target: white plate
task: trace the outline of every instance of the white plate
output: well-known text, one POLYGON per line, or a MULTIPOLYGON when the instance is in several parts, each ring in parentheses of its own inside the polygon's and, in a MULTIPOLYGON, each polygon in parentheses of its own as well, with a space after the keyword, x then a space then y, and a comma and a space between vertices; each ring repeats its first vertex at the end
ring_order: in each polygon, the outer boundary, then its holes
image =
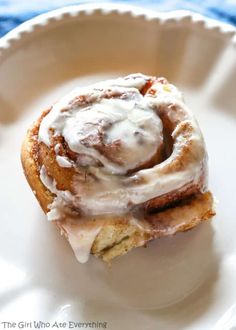
POLYGON ((0 321, 40 320, 45 321, 105 321, 108 329, 232 329, 236 324, 236 223, 235 214, 236 150, 235 146, 236 136, 236 60, 235 31, 232 27, 186 12, 174 12, 163 14, 125 6, 88 6, 61 9, 38 17, 24 24, 10 33, 0 41, 0 174, 1 178, 0 201, 1 214, 0 249, 0 321), (92 257, 85 266, 77 263, 69 246, 53 225, 47 222, 24 178, 19 159, 21 142, 28 126, 42 111, 77 84, 82 85, 105 78, 139 71, 151 75, 165 76, 184 91, 187 102, 196 114, 205 136, 210 158, 210 187, 218 200, 217 215, 211 223, 206 223, 191 231, 151 243, 147 249, 138 249, 115 261, 110 269, 100 261, 92 257))

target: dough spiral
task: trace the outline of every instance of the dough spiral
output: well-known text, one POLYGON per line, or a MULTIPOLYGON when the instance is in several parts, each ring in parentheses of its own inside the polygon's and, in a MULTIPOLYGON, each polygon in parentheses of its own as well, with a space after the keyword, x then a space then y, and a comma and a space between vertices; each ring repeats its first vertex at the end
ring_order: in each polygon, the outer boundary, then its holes
POLYGON ((202 135, 196 121, 184 103, 180 92, 163 78, 159 79, 137 74, 82 88, 74 91, 68 96, 53 106, 51 110, 42 120, 39 130, 39 158, 47 173, 55 180, 58 191, 67 190, 73 195, 74 206, 83 213, 94 215, 106 213, 118 214, 127 213, 130 209, 143 205, 146 209, 164 207, 170 203, 198 192, 204 191, 206 184, 207 156, 202 135))

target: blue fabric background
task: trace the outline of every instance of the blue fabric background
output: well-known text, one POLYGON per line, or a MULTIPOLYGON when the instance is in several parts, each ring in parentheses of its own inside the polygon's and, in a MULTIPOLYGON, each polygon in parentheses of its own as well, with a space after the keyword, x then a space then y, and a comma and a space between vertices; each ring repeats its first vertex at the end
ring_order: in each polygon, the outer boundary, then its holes
MULTIPOLYGON (((111 0, 106 2, 131 4, 161 11, 165 11, 179 9, 188 9, 205 15, 209 17, 218 19, 232 24, 236 26, 236 0, 205 0, 204 2, 200 0, 193 0, 189 1, 183 0, 132 0, 121 1, 111 0)), ((26 20, 44 12, 64 6, 85 3, 98 3, 99 1, 82 0, 78 1, 70 0, 0 0, 0 37, 10 30, 26 20)))

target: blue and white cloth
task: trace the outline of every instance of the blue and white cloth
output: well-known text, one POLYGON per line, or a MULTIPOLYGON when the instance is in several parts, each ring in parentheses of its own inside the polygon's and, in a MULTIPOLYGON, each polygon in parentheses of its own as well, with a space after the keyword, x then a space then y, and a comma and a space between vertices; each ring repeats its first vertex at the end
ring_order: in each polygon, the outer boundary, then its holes
MULTIPOLYGON (((166 11, 180 9, 185 9, 200 13, 206 16, 226 22, 236 26, 236 0, 205 0, 204 2, 201 0, 129 0, 118 1, 114 0, 110 0, 111 3, 122 3, 140 6, 160 11, 166 11)), ((99 3, 99 1, 93 0, 81 0, 77 1, 73 0, 0 0, 0 37, 24 21, 44 12, 65 6, 86 3, 99 3)))

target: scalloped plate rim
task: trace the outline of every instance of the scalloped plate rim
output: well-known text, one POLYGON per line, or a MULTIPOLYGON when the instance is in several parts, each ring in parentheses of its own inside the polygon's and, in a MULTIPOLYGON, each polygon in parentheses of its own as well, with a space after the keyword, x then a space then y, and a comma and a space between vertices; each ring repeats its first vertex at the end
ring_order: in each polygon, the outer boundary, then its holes
POLYGON ((35 16, 35 17, 24 22, 0 38, 0 59, 6 49, 10 49, 14 40, 19 42, 23 39, 25 34, 32 34, 37 27, 42 27, 50 24, 54 21, 62 20, 70 14, 71 18, 85 14, 89 16, 99 11, 101 15, 108 15, 115 12, 120 15, 129 14, 134 17, 141 16, 148 20, 160 20, 162 24, 164 23, 168 23, 168 20, 175 20, 177 24, 178 21, 189 19, 192 25, 201 24, 207 30, 218 29, 218 33, 227 35, 230 34, 232 43, 236 45, 236 27, 230 24, 226 23, 207 17, 195 12, 187 10, 177 10, 162 12, 131 5, 121 4, 101 3, 97 4, 87 4, 68 6, 57 9, 35 16))

